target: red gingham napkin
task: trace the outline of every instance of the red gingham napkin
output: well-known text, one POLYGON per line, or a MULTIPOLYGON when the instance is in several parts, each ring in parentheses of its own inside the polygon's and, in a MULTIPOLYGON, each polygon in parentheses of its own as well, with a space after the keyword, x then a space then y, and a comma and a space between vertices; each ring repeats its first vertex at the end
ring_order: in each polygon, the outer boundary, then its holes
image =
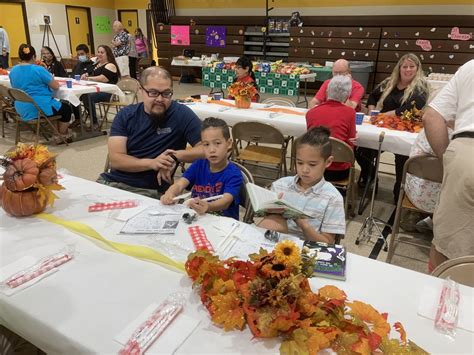
POLYGON ((71 260, 73 256, 69 254, 64 254, 58 256, 49 258, 43 261, 38 267, 34 267, 32 271, 27 271, 20 274, 11 278, 5 282, 10 288, 15 288, 38 277, 51 270, 71 260))
POLYGON ((106 210, 119 209, 123 209, 137 207, 138 205, 139 204, 135 201, 131 200, 127 200, 123 201, 119 201, 108 203, 96 203, 88 207, 88 212, 97 212, 106 210))
POLYGON ((214 252, 214 249, 212 245, 207 238, 204 229, 198 226, 192 226, 188 228, 188 231, 191 237, 196 248, 197 249, 205 249, 211 252, 214 252))

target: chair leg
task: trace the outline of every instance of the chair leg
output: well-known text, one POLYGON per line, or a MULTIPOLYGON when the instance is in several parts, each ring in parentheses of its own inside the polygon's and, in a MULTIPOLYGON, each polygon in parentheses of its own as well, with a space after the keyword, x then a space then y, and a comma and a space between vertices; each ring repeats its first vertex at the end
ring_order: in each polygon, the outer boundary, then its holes
POLYGON ((46 122, 50 125, 53 130, 58 136, 64 142, 66 146, 68 146, 68 142, 67 141, 60 133, 56 126, 54 126, 52 122, 49 119, 45 118, 46 122))
POLYGON ((404 197, 404 185, 402 184, 399 195, 399 199, 397 203, 396 210, 393 227, 388 248, 387 263, 391 263, 395 251, 396 245, 396 244, 399 232, 399 226, 401 215, 402 206, 402 202, 404 197))
POLYGON ((16 129, 15 140, 15 144, 18 144, 20 140, 20 123, 19 119, 20 121, 19 117, 17 120, 16 129))

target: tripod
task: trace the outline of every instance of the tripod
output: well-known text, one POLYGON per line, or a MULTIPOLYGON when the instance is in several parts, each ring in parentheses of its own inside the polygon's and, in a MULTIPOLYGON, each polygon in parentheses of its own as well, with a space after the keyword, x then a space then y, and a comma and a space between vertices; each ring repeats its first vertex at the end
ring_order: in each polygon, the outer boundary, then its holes
POLYGON ((382 143, 384 139, 385 132, 383 130, 379 136, 379 144, 375 166, 375 181, 373 182, 373 186, 371 199, 369 216, 365 220, 359 232, 359 234, 355 242, 357 246, 361 240, 369 242, 373 234, 374 227, 376 231, 377 238, 383 240, 385 244, 385 250, 387 247, 387 242, 383 236, 382 231, 384 226, 392 228, 389 224, 378 218, 373 216, 374 203, 377 186, 377 179, 379 168, 379 164, 382 146, 382 143))
POLYGON ((48 18, 44 18, 44 27, 42 43, 42 47, 44 47, 47 40, 47 46, 51 48, 50 43, 50 34, 53 40, 57 51, 57 55, 60 59, 62 62, 62 56, 59 47, 57 43, 50 25, 50 22, 48 18))

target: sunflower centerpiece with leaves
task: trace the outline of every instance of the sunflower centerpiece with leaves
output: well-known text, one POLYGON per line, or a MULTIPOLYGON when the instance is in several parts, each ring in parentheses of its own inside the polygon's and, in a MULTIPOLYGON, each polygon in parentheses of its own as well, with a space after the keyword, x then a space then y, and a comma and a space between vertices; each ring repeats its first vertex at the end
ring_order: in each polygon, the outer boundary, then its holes
POLYGON ((7 152, 2 160, 2 165, 6 168, 3 177, 3 183, 0 188, 0 205, 8 214, 18 217, 23 217, 42 212, 49 205, 53 205, 54 201, 57 197, 53 191, 61 190, 64 188, 58 183, 56 167, 55 155, 48 150, 46 146, 19 143, 16 147, 7 152))
POLYGON ((186 264, 186 271, 200 293, 201 300, 210 313, 213 322, 228 331, 237 329, 241 330, 247 325, 254 336, 259 338, 282 337, 283 342, 280 347, 281 354, 316 354, 319 350, 330 348, 339 353, 358 354, 368 354, 376 352, 391 353, 426 353, 413 343, 407 341, 405 332, 401 323, 395 323, 394 329, 400 333, 400 339, 389 339, 390 327, 387 321, 387 314, 378 312, 371 306, 360 301, 348 302, 344 292, 333 286, 323 286, 317 294, 312 291, 308 279, 312 274, 315 260, 306 247, 302 251, 291 241, 282 241, 276 245, 273 251, 269 252, 261 248, 258 253, 249 255, 249 260, 245 261, 230 258, 224 261, 203 248, 189 255, 186 264))
POLYGON ((238 107, 244 103, 248 103, 249 108, 251 100, 258 94, 257 89, 253 83, 240 81, 235 81, 228 89, 229 95, 234 98, 238 107))

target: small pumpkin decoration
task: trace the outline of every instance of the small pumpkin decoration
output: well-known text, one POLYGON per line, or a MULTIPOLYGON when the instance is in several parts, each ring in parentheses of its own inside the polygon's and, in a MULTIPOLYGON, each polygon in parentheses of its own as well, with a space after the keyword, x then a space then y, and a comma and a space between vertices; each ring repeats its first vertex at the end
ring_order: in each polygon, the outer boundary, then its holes
POLYGON ((7 188, 12 191, 22 191, 27 189, 33 186, 37 179, 39 173, 39 169, 36 163, 30 159, 27 158, 14 161, 10 164, 8 166, 3 176, 4 178, 4 182, 7 188))
POLYGON ((38 182, 45 186, 49 186, 58 183, 58 179, 57 174, 55 169, 51 168, 46 168, 42 169, 38 176, 38 182))
POLYGON ((41 145, 28 145, 19 143, 16 147, 5 154, 6 158, 1 161, 6 169, 3 175, 4 182, 0 187, 0 206, 9 214, 16 217, 23 217, 28 216, 42 212, 48 205, 53 205, 54 201, 57 197, 52 191, 64 189, 58 182, 56 170, 55 155, 49 152, 47 148, 41 145))
POLYGON ((1 205, 4 210, 9 214, 13 216, 20 217, 28 216, 42 212, 46 206, 46 199, 39 197, 41 197, 38 189, 32 188, 22 191, 12 191, 5 187, 5 185, 1 185, 1 205))

